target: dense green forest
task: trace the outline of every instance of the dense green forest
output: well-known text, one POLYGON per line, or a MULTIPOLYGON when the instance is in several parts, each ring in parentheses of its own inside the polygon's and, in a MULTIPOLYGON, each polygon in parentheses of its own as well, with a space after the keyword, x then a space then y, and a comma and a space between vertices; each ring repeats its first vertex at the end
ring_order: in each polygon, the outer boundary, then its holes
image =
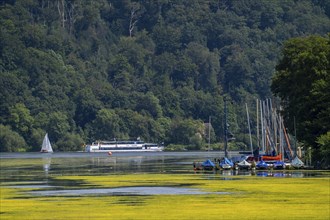
POLYGON ((256 123, 256 99, 272 99, 271 81, 285 41, 291 38, 315 35, 326 37, 330 26, 330 0, 283 0, 277 1, 259 0, 63 0, 1 0, 0 5, 0 27, 0 151, 38 151, 44 135, 47 131, 56 151, 82 150, 82 145, 95 140, 116 138, 123 139, 140 137, 144 140, 154 142, 164 142, 167 147, 184 146, 188 149, 205 149, 208 141, 207 123, 210 117, 212 123, 211 142, 214 148, 220 147, 219 143, 223 142, 224 124, 224 96, 228 99, 228 121, 230 132, 236 137, 235 148, 244 149, 249 142, 245 103, 249 105, 252 132, 255 137, 256 123))

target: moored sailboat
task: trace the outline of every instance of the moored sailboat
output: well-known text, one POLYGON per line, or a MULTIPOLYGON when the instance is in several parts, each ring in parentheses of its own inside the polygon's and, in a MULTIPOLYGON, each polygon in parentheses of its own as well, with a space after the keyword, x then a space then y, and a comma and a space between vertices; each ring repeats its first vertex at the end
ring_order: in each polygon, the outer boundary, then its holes
POLYGON ((251 169, 252 164, 248 162, 244 159, 244 160, 238 163, 237 164, 238 168, 241 169, 251 169))
POLYGON ((261 156, 262 160, 267 161, 278 161, 282 160, 282 154, 279 154, 275 156, 267 155, 261 156))
POLYGON ((234 163, 229 159, 226 157, 222 159, 219 164, 220 168, 222 168, 224 170, 232 169, 234 167, 234 163))
POLYGON ((261 160, 256 164, 256 168, 260 170, 264 170, 269 168, 268 164, 266 162, 262 160, 261 160))
POLYGON ((300 160, 298 156, 296 156, 291 162, 292 167, 299 169, 299 168, 303 168, 304 167, 304 163, 300 160))
POLYGON ((286 167, 286 165, 283 161, 279 160, 280 161, 276 161, 273 165, 273 168, 279 170, 287 168, 286 167))
POLYGON ((43 153, 53 153, 53 151, 50 141, 48 137, 48 133, 47 132, 43 140, 42 147, 40 152, 43 153))
MULTIPOLYGON (((232 169, 234 166, 233 162, 228 158, 228 135, 230 132, 228 131, 229 125, 227 122, 227 107, 226 96, 224 99, 224 115, 225 119, 224 130, 224 140, 225 140, 224 144, 224 148, 225 156, 219 163, 220 168, 224 169, 225 170, 232 169)), ((231 139, 233 139, 232 136, 231 139)))
POLYGON ((201 165, 204 171, 205 170, 211 170, 215 169, 215 165, 210 159, 206 159, 208 160, 204 161, 201 165))

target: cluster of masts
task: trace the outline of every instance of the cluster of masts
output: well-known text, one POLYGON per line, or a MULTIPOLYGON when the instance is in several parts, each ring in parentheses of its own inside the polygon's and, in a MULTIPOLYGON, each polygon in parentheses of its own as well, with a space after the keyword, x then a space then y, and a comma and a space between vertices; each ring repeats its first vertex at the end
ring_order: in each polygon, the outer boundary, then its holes
MULTIPOLYGON (((290 161, 293 157, 293 152, 291 148, 290 140, 283 122, 283 118, 277 109, 273 108, 271 99, 267 99, 263 101, 258 99, 256 103, 257 109, 257 147, 267 154, 277 155, 282 154, 282 161, 285 155, 290 161)), ((252 148, 252 141, 250 129, 250 125, 249 124, 250 140, 251 150, 252 148)), ((248 109, 246 104, 247 112, 248 115, 248 109)), ((249 123, 249 117, 248 120, 249 123)))
POLYGON ((257 120, 257 145, 255 149, 253 149, 253 145, 251 131, 249 113, 247 103, 246 108, 250 140, 251 156, 248 156, 235 163, 228 158, 228 134, 230 134, 227 121, 227 109, 226 98, 224 101, 224 115, 225 119, 224 130, 224 137, 225 141, 224 148, 225 157, 220 160, 215 159, 214 162, 210 160, 207 160, 201 164, 196 164, 194 161, 194 169, 222 169, 243 168, 248 168, 255 167, 261 169, 266 169, 270 167, 273 167, 277 169, 282 169, 286 167, 285 159, 287 162, 291 161, 292 166, 298 168, 303 166, 303 164, 296 154, 294 160, 293 157, 294 157, 288 134, 284 125, 283 118, 278 110, 273 107, 271 99, 261 100, 256 100, 257 120), (263 155, 258 155, 261 151, 263 155))

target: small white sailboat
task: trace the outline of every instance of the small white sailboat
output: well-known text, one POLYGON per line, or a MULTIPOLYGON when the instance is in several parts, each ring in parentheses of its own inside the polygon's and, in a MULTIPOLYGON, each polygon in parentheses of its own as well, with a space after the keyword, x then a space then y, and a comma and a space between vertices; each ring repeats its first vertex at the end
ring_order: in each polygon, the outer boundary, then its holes
POLYGON ((300 169, 298 168, 303 168, 304 166, 304 164, 298 157, 297 155, 291 162, 291 165, 295 168, 300 169))
POLYGON ((48 133, 47 132, 43 140, 42 147, 40 152, 43 153, 53 153, 53 150, 50 142, 48 137, 48 133))
POLYGON ((244 160, 240 162, 237 164, 239 169, 251 169, 252 164, 248 162, 244 159, 244 160))

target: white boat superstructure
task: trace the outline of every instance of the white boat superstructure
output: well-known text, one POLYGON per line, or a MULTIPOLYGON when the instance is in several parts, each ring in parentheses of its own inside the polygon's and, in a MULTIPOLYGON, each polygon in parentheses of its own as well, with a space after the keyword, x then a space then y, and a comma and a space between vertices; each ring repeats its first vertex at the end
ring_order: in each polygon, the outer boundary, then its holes
POLYGON ((100 141, 94 142, 90 145, 85 146, 85 151, 88 152, 124 152, 149 151, 153 151, 151 152, 157 151, 161 151, 165 148, 161 145, 159 145, 155 143, 146 143, 140 140, 130 141, 132 140, 126 141, 119 141, 116 140, 112 141, 100 141))

